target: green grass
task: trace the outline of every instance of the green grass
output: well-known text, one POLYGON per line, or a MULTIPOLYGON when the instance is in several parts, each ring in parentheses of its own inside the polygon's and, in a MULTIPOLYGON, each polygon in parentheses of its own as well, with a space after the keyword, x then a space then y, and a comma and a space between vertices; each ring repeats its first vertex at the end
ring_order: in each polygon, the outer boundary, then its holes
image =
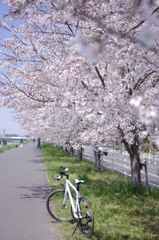
MULTIPOLYGON (((53 181, 51 175, 58 176, 60 170, 60 166, 69 167, 70 180, 73 184, 75 178, 83 179, 86 183, 80 186, 80 191, 83 195, 87 196, 92 206, 95 222, 94 234, 92 240, 146 240, 159 240, 159 191, 152 188, 149 189, 149 195, 146 194, 146 190, 144 187, 136 191, 132 188, 130 180, 123 177, 110 171, 105 169, 103 171, 95 172, 94 164, 85 160, 77 161, 75 156, 71 156, 60 148, 54 147, 48 144, 42 144, 42 150, 52 190, 63 188, 63 183, 53 181)), ((75 226, 68 223, 59 223, 59 227, 62 232, 64 240, 70 240, 75 226)), ((73 238, 79 240, 85 239, 78 228, 73 238)))
POLYGON ((10 145, 1 147, 0 150, 0 154, 1 154, 12 149, 17 148, 15 147, 20 145, 18 144, 12 144, 10 145))

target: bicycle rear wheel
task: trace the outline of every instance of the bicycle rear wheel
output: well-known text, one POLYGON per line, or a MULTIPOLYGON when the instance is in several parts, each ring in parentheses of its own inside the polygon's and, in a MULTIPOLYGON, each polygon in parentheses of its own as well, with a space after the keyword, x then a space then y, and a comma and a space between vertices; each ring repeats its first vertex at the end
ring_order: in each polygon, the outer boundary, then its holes
POLYGON ((92 237, 94 229, 94 217, 92 208, 90 203, 87 197, 83 196, 82 196, 79 203, 80 205, 80 209, 82 217, 82 219, 80 221, 79 227, 81 232, 86 236, 84 237, 90 238, 92 237))
MULTIPOLYGON (((72 220, 73 216, 72 217, 71 204, 69 198, 69 196, 66 201, 65 206, 63 206, 64 196, 65 191, 64 189, 60 189, 55 191, 54 191, 50 193, 48 197, 46 202, 46 206, 47 210, 50 215, 54 220, 62 222, 63 221, 68 221, 72 220)), ((73 195, 71 196, 74 198, 76 198, 73 195)))

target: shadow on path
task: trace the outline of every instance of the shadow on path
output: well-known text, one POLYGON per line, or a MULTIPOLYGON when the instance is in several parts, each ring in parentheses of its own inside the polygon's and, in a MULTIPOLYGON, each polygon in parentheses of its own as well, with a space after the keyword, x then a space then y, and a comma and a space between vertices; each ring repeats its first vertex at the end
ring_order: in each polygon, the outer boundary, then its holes
POLYGON ((23 189, 26 191, 24 192, 26 193, 22 194, 21 199, 47 199, 48 196, 50 192, 50 190, 48 186, 48 184, 44 185, 40 185, 42 186, 37 185, 22 187, 18 187, 19 189, 23 189))

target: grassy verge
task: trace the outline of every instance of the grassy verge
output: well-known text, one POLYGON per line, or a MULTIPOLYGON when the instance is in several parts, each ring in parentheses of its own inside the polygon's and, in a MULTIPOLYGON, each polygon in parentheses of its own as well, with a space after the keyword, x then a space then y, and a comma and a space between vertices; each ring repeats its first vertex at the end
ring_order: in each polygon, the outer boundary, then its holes
MULTIPOLYGON (((75 178, 83 179, 86 183, 81 186, 81 193, 87 196, 92 206, 94 214, 95 226, 94 234, 91 240, 121 240, 125 239, 130 240, 159 240, 159 191, 152 188, 149 189, 150 192, 148 197, 144 188, 136 192, 131 186, 131 182, 123 177, 110 171, 105 169, 101 172, 95 172, 93 164, 85 160, 77 161, 75 156, 71 156, 59 148, 55 148, 48 144, 43 144, 42 149, 43 154, 51 187, 53 190, 63 188, 63 184, 55 181, 51 178, 52 174, 57 177, 60 170, 61 165, 69 168, 70 180, 73 184, 75 178)), ((70 240, 75 226, 68 223, 59 223, 59 226, 62 232, 64 240, 70 240)), ((78 229, 73 238, 80 240, 85 239, 78 229)))
POLYGON ((0 148, 0 154, 1 154, 12 149, 17 148, 15 147, 20 145, 18 144, 10 144, 12 145, 5 146, 0 148))

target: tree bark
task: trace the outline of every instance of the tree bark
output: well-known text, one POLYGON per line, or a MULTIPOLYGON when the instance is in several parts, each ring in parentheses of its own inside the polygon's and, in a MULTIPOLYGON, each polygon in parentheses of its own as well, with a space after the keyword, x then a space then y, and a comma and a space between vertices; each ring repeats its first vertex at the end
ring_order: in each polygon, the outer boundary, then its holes
POLYGON ((79 149, 78 147, 77 154, 77 160, 82 160, 83 156, 83 150, 81 146, 79 149))
POLYGON ((139 152, 139 145, 135 144, 135 143, 131 145, 130 145, 126 142, 124 142, 124 144, 130 156, 131 170, 131 176, 132 186, 136 188, 136 187, 140 187, 141 186, 141 182, 140 165, 140 156, 138 150, 139 152))
MULTIPOLYGON (((123 142, 126 149, 130 156, 131 170, 131 176, 132 186, 136 188, 137 187, 141 187, 141 182, 140 165, 140 158, 139 149, 140 143, 139 139, 139 135, 137 132, 134 136, 133 142, 134 143, 130 144, 124 139, 124 134, 122 129, 121 129, 119 125, 118 128, 122 138, 122 142, 123 142)), ((135 133, 136 129, 135 128, 133 133, 135 133)))
POLYGON ((37 148, 41 148, 41 139, 39 137, 37 140, 37 148))
POLYGON ((130 156, 131 166, 131 174, 132 186, 135 187, 140 187, 141 185, 141 181, 140 166, 140 160, 135 153, 134 155, 132 155, 130 156))
POLYGON ((97 171, 101 169, 100 156, 100 151, 94 150, 94 154, 95 164, 95 170, 97 171))
POLYGON ((70 151, 71 157, 74 153, 74 150, 72 146, 70 146, 70 151))

